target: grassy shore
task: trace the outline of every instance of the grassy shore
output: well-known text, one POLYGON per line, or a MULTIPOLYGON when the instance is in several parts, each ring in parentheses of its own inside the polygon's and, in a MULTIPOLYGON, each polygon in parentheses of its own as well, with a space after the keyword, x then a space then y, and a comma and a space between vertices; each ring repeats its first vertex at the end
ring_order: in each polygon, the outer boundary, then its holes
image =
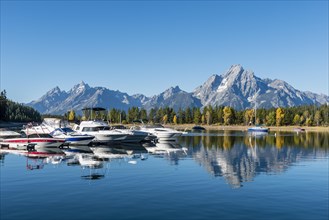
MULTIPOLYGON (((321 126, 308 127, 306 126, 301 127, 299 126, 278 126, 280 127, 274 126, 269 126, 270 131, 294 131, 294 129, 299 128, 303 128, 307 131, 320 132, 329 132, 329 127, 321 126)), ((247 129, 251 126, 235 125, 231 125, 227 126, 221 125, 200 125, 203 127, 207 130, 230 130, 243 131, 247 131, 247 129)), ((163 126, 181 130, 191 130, 194 125, 195 127, 195 124, 176 124, 178 125, 172 124, 166 124, 163 126)), ((27 123, 4 122, 0 121, 0 128, 20 127, 27 123)), ((129 127, 133 126, 133 124, 128 124, 127 127, 129 127)))
MULTIPOLYGON (((303 128, 307 131, 322 132, 329 132, 329 127, 320 126, 310 127, 302 126, 304 127, 296 126, 278 126, 280 127, 274 126, 269 126, 270 131, 294 131, 294 129, 299 128, 303 128)), ((200 125, 203 127, 207 130, 232 130, 247 131, 247 129, 251 126, 232 125, 228 126, 220 125, 200 125)), ((171 124, 166 124, 165 127, 168 127, 180 130, 191 130, 193 126, 196 126, 193 124, 181 124, 177 125, 171 124)))

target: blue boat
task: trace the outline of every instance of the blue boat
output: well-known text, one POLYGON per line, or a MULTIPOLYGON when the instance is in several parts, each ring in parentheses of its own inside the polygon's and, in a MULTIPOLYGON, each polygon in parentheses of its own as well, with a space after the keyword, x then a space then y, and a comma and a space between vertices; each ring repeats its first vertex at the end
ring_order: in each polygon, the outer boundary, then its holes
POLYGON ((269 129, 261 126, 257 126, 249 128, 248 127, 248 132, 262 132, 266 133, 270 130, 269 129))
POLYGON ((72 128, 56 128, 52 133, 51 131, 50 135, 57 138, 61 138, 65 139, 65 142, 71 145, 73 144, 76 145, 88 145, 94 138, 95 137, 91 135, 81 134, 76 132, 71 129, 72 128))

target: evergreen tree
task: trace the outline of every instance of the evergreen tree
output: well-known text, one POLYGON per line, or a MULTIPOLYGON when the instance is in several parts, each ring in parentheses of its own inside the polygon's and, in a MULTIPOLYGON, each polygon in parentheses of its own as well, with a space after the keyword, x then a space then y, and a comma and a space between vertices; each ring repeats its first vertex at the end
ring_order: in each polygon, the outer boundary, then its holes
POLYGON ((192 116, 192 112, 190 107, 188 107, 187 109, 186 107, 185 114, 185 123, 192 123, 193 121, 192 116))
POLYGON ((180 108, 179 107, 178 114, 178 123, 180 124, 184 124, 185 122, 185 112, 180 108))
POLYGON ((8 109, 7 103, 6 90, 2 90, 4 91, 1 91, 0 96, 0 120, 6 121, 8 120, 7 107, 8 109))
POLYGON ((153 123, 155 122, 156 112, 157 111, 153 108, 152 108, 149 113, 148 120, 153 123))
POLYGON ((147 111, 143 108, 140 110, 140 114, 139 118, 144 119, 148 119, 147 115, 147 111))
POLYGON ((195 124, 199 124, 201 121, 201 113, 199 108, 193 108, 193 121, 195 124))
POLYGON ((314 125, 319 126, 321 122, 321 114, 320 110, 317 110, 314 117, 314 121, 316 124, 314 125))
POLYGON ((276 113, 273 109, 272 111, 270 111, 268 115, 266 117, 266 124, 270 126, 274 126, 276 123, 276 113))

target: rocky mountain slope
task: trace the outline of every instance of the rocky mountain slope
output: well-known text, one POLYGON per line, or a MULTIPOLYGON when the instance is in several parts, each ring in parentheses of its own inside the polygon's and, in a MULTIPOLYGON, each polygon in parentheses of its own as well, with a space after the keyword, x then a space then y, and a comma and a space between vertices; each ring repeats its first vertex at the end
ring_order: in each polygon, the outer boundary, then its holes
POLYGON ((111 90, 104 87, 91 87, 87 84, 83 82, 74 86, 72 89, 67 92, 62 90, 58 87, 51 90, 39 99, 26 104, 34 108, 43 114, 62 114, 72 109, 79 112, 82 108, 100 106, 108 109, 115 108, 125 110, 131 107, 138 107, 148 109, 160 107, 169 107, 173 108, 177 111, 179 108, 211 106, 221 105, 230 106, 238 110, 242 109, 251 108, 256 104, 260 108, 283 107, 314 104, 319 105, 329 103, 329 97, 322 94, 321 95, 310 92, 303 92, 296 89, 284 81, 276 79, 262 79, 257 77, 252 71, 244 70, 241 65, 232 65, 226 72, 220 75, 212 75, 208 80, 191 92, 182 91, 178 86, 172 87, 161 93, 152 97, 147 97, 141 94, 129 95, 123 92, 111 90))

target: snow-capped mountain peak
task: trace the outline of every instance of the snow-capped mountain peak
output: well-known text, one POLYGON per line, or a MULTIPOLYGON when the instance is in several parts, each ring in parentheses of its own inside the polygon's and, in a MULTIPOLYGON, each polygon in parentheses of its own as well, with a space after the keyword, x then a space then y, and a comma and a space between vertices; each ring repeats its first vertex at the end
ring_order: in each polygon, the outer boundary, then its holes
POLYGON ((77 94, 78 94, 90 88, 90 86, 83 81, 80 82, 80 83, 76 85, 72 88, 71 92, 73 92, 77 94))
POLYGON ((140 94, 130 96, 126 93, 110 90, 104 87, 91 87, 83 81, 73 87, 69 92, 61 91, 58 86, 48 92, 37 101, 33 101, 27 104, 43 114, 62 114, 73 109, 79 112, 83 107, 94 107, 99 106, 108 109, 115 108, 123 110, 133 107, 145 108, 145 109, 170 107, 175 110, 184 109, 188 107, 221 106, 230 106, 238 110, 241 109, 252 108, 256 101, 258 107, 262 108, 283 107, 313 104, 319 105, 329 103, 329 97, 325 95, 320 95, 309 92, 303 92, 296 89, 284 81, 281 80, 261 79, 256 76, 253 71, 245 70, 241 65, 237 64, 230 67, 227 71, 220 75, 214 74, 209 77, 203 84, 199 86, 191 93, 181 90, 178 86, 172 87, 157 95, 150 97, 140 94))
POLYGON ((237 65, 232 65, 223 76, 225 78, 236 78, 238 75, 243 73, 244 71, 243 67, 239 64, 235 64, 237 65))
POLYGON ((45 94, 49 95, 58 94, 62 92, 58 86, 56 86, 56 87, 52 89, 45 94))
POLYGON ((166 99, 170 98, 172 96, 177 93, 181 92, 182 90, 177 86, 175 87, 171 87, 164 92, 163 94, 163 98, 166 99))

